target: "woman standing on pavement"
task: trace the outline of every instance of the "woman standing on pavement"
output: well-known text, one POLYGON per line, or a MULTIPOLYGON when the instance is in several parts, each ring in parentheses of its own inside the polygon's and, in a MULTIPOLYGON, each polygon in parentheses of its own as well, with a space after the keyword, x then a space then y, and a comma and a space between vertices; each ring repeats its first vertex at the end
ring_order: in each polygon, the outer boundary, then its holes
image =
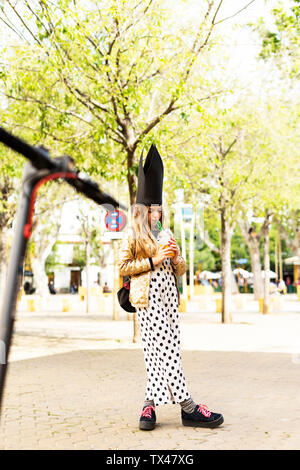
POLYGON ((136 308, 140 329, 147 375, 147 382, 145 400, 138 425, 141 430, 151 430, 155 428, 156 419, 155 406, 169 403, 180 404, 182 424, 186 426, 216 427, 224 422, 222 415, 209 411, 205 405, 195 403, 188 391, 182 368, 181 358, 178 307, 179 303, 179 292, 177 286, 177 276, 183 275, 186 270, 186 264, 180 253, 179 247, 172 235, 167 245, 161 247, 159 243, 162 236, 157 223, 163 224, 162 195, 163 179, 163 163, 156 147, 152 144, 143 167, 143 155, 141 155, 139 168, 137 197, 132 216, 132 224, 123 240, 120 252, 119 263, 119 271, 121 276, 130 276, 130 302, 136 308))

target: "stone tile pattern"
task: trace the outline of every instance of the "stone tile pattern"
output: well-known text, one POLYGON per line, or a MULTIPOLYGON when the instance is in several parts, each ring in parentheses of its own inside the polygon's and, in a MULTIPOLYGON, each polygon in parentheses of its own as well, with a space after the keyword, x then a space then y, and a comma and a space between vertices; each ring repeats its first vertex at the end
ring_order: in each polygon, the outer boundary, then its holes
POLYGON ((143 401, 146 377, 142 352, 139 348, 131 350, 124 349, 110 350, 80 350, 12 362, 9 366, 2 409, 0 436, 0 449, 95 449, 124 450, 155 449, 160 450, 203 449, 300 449, 300 364, 292 362, 290 354, 249 352, 183 351, 183 366, 189 389, 195 401, 206 404, 208 408, 223 414, 225 421, 221 427, 213 430, 182 427, 180 417, 180 407, 176 405, 165 405, 157 408, 157 428, 150 433, 138 430, 138 421, 143 401))

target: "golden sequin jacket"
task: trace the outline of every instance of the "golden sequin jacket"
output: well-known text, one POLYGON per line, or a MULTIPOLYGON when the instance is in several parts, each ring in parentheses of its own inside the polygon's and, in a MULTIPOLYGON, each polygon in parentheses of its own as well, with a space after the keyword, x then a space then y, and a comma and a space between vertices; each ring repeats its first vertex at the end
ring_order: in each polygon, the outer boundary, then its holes
MULTIPOLYGON (((128 229, 122 241, 119 253, 119 263, 118 261, 119 273, 122 276, 130 276, 131 280, 130 285, 130 291, 129 300, 134 307, 147 308, 149 304, 149 292, 151 276, 151 266, 149 258, 142 258, 136 259, 134 251, 135 242, 134 240, 132 230, 128 229)), ((171 263, 175 277, 178 296, 178 306, 180 301, 180 296, 177 283, 177 276, 183 275, 187 269, 186 263, 183 257, 179 254, 179 260, 177 264, 171 263)))

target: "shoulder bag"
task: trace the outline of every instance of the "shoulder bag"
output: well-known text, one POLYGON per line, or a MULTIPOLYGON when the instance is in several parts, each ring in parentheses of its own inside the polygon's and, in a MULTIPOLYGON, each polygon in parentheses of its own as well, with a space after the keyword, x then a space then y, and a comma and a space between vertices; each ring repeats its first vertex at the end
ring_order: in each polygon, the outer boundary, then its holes
POLYGON ((131 277, 127 276, 123 278, 123 287, 117 292, 118 300, 120 305, 125 311, 130 312, 136 312, 136 311, 135 307, 131 304, 129 300, 130 286, 130 278, 131 277))

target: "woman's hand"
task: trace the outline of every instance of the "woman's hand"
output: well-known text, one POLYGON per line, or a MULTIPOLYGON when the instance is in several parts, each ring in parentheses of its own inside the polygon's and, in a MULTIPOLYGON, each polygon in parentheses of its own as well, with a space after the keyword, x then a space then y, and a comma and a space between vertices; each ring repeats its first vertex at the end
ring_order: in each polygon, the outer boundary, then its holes
POLYGON ((154 265, 157 265, 163 262, 166 258, 171 257, 173 253, 173 249, 171 247, 167 246, 168 247, 159 246, 157 255, 155 255, 152 259, 154 265))
POLYGON ((166 258, 171 257, 174 264, 177 264, 179 260, 180 250, 175 239, 171 236, 168 246, 163 248, 162 246, 159 247, 157 255, 153 257, 153 261, 154 265, 161 264, 159 263, 163 262, 166 258))
POLYGON ((180 249, 179 248, 176 241, 172 236, 170 239, 169 245, 173 252, 175 252, 175 254, 172 260, 173 263, 176 264, 179 262, 180 249))

